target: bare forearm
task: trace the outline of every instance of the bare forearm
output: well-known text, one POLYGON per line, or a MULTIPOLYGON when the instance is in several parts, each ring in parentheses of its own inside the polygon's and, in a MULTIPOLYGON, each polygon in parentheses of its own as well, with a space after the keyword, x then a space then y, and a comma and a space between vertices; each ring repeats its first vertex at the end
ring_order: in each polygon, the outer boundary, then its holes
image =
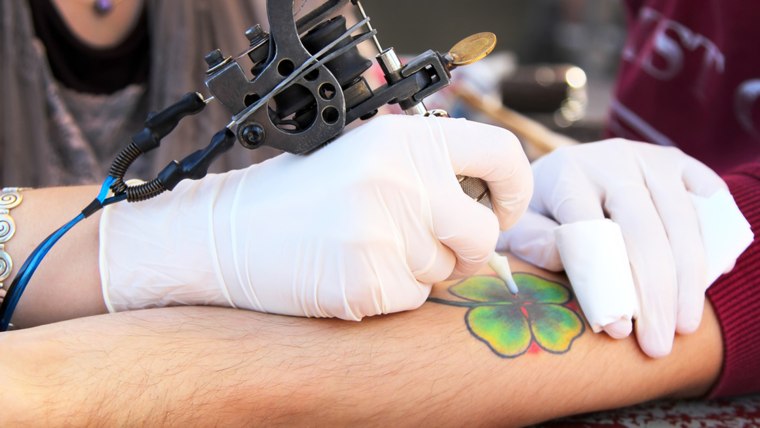
MULTIPOLYGON (((566 345, 553 353, 534 346, 507 356, 517 344, 498 344, 482 335, 488 326, 469 325, 468 313, 490 304, 473 303, 453 295, 447 283, 433 293, 437 301, 412 312, 368 319, 360 323, 282 317, 218 308, 174 308, 92 317, 0 335, 0 402, 5 403, 0 419, 31 424, 134 424, 160 421, 169 424, 315 423, 376 423, 523 424, 567 414, 621 406, 668 395, 704 393, 717 375, 721 359, 719 330, 709 309, 699 333, 679 338, 672 356, 657 361, 644 357, 633 340, 614 341, 578 328, 566 345)), ((75 228, 51 251, 22 299, 13 322, 22 325, 32 325, 71 317, 104 312, 97 269, 98 217, 89 218, 75 228)), ((58 189, 27 192, 25 202, 13 211, 19 231, 8 248, 20 263, 39 241, 86 206, 96 192, 95 187, 58 189), (40 208, 54 200, 55 210, 40 208)), ((496 302, 495 309, 512 303, 496 302)), ((518 264, 517 270, 531 270, 518 264)))
MULTIPOLYGON (((465 325, 466 307, 431 302, 416 311, 368 319, 359 323, 284 317, 218 308, 172 308, 125 313, 71 321, 0 336, 3 385, 16 385, 2 389, 0 401, 35 423, 71 423, 77 425, 95 420, 100 424, 168 423, 172 425, 224 423, 309 424, 375 424, 520 425, 568 414, 623 406, 665 396, 703 394, 718 375, 721 357, 719 329, 709 308, 698 333, 678 338, 671 357, 655 360, 643 356, 633 339, 616 341, 582 330, 567 348, 554 353, 533 346, 526 352, 510 357, 497 355, 498 344, 474 337, 477 328, 465 325)), ((462 303, 443 288, 435 292, 439 299, 462 303)))

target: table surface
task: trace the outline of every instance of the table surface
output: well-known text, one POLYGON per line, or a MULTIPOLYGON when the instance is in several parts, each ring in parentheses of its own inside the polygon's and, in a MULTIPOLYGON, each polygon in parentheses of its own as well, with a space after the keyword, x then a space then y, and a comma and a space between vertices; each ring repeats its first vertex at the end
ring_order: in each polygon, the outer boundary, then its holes
POLYGON ((695 427, 760 427, 760 394, 729 399, 707 400, 665 400, 609 411, 574 416, 538 425, 540 427, 587 427, 591 428, 600 427, 684 427, 688 428, 695 427))

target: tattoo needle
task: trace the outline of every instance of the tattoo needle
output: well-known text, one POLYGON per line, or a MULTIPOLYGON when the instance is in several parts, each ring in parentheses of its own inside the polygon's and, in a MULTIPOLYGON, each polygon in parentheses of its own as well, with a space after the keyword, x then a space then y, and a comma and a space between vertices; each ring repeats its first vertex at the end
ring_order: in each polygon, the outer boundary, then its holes
POLYGON ((510 291, 514 294, 518 294, 518 288, 516 282, 514 281, 507 257, 494 252, 489 260, 488 264, 505 283, 510 291))

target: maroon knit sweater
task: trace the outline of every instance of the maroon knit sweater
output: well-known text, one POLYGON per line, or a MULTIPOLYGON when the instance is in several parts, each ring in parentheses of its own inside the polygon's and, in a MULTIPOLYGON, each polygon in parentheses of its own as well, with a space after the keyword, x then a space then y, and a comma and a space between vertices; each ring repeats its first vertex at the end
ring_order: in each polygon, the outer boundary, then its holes
POLYGON ((707 295, 715 310, 723 333, 724 360, 721 375, 710 393, 710 397, 721 397, 760 392, 760 222, 760 159, 737 169, 723 177, 727 183, 739 207, 751 225, 755 237, 751 245, 737 261, 735 268, 729 273, 719 278, 708 290, 707 295))

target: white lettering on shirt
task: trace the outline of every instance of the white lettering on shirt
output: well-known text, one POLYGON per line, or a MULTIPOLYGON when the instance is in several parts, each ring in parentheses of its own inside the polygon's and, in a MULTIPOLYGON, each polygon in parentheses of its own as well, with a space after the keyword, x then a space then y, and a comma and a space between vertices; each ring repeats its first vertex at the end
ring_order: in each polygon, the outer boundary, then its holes
POLYGON ((636 63, 641 69, 654 78, 663 81, 669 81, 679 76, 682 71, 686 55, 701 55, 701 67, 693 82, 693 90, 700 95, 708 78, 711 73, 723 74, 725 67, 725 57, 719 48, 710 40, 701 34, 697 33, 680 23, 665 17, 659 12, 649 7, 643 7, 639 14, 640 37, 630 39, 623 52, 623 60, 636 63))

